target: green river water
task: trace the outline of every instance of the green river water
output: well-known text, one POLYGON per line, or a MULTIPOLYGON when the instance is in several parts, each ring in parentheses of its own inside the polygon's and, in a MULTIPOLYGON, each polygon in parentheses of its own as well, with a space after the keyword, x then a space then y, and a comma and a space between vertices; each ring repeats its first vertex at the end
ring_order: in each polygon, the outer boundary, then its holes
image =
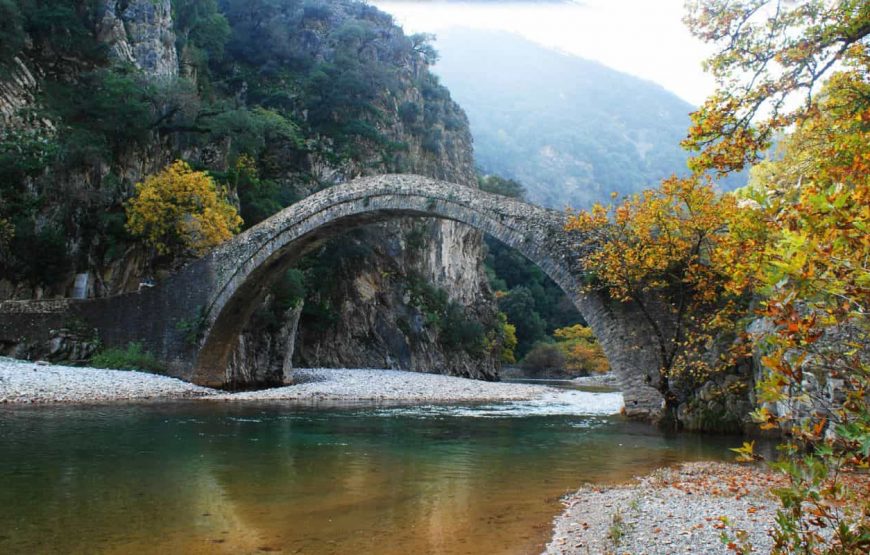
POLYGON ((692 435, 664 436, 650 427, 603 414, 594 405, 614 394, 592 394, 578 406, 549 410, 529 402, 494 406, 390 407, 266 403, 180 402, 113 406, 0 408, 0 553, 243 553, 380 554, 539 553, 549 537, 551 521, 561 509, 559 497, 585 483, 614 483, 680 461, 725 459, 738 439, 692 435))

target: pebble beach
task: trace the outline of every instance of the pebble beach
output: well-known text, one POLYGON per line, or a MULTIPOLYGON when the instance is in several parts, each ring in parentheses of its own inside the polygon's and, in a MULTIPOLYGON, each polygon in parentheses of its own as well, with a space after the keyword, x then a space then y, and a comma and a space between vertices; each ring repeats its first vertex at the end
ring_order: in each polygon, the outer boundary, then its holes
POLYGON ((435 402, 513 401, 541 398, 556 390, 545 386, 482 381, 441 375, 389 370, 349 369, 299 369, 294 371, 294 385, 261 390, 232 393, 198 386, 173 378, 135 371, 113 370, 63 366, 0 358, 0 403, 11 404, 96 403, 145 400, 204 399, 219 401, 285 400, 292 401, 347 401, 362 400, 430 403, 435 402))
POLYGON ((637 555, 716 554, 734 553, 722 535, 733 538, 737 529, 746 531, 754 553, 769 553, 774 541, 770 535, 779 502, 769 494, 769 489, 782 481, 782 477, 768 471, 762 467, 720 463, 688 463, 676 468, 663 468, 630 484, 607 487, 588 486, 564 498, 565 510, 555 519, 553 537, 545 550, 546 555, 625 554, 637 555))

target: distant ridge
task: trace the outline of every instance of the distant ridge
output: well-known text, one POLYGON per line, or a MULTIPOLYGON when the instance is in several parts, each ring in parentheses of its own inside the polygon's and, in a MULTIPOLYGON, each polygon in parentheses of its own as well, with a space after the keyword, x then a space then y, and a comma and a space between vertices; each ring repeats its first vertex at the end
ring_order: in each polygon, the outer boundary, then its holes
POLYGON ((630 193, 655 185, 660 179, 674 173, 685 175, 687 154, 678 146, 689 124, 689 114, 695 107, 657 84, 608 68, 602 64, 552 50, 507 32, 454 28, 438 33, 436 45, 441 57, 434 69, 469 116, 475 143, 475 158, 481 170, 521 181, 527 188, 527 200, 555 208, 573 207, 582 208, 609 198, 611 192, 630 193))

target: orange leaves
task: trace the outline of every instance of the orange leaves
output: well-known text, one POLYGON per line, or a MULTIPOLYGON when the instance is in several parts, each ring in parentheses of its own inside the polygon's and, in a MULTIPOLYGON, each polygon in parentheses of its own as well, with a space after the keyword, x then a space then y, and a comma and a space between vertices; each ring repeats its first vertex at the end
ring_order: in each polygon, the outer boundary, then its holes
POLYGON ((609 364, 601 346, 598 342, 590 328, 578 325, 556 329, 553 334, 557 341, 557 345, 562 351, 565 356, 567 370, 574 372, 584 371, 594 373, 603 373, 609 371, 609 364))
MULTIPOLYGON (((586 268, 595 278, 590 286, 606 289, 613 298, 625 302, 644 302, 648 296, 663 300, 669 311, 667 317, 677 329, 655 334, 661 346, 663 372, 690 371, 690 365, 698 366, 697 359, 689 364, 690 350, 704 344, 721 331, 733 327, 735 318, 741 313, 741 299, 752 287, 758 251, 765 241, 765 223, 752 216, 731 195, 719 196, 708 179, 672 177, 663 180, 658 188, 627 197, 616 205, 602 206, 570 215, 566 229, 585 232, 596 247, 585 259, 586 268)), ((650 322, 653 329, 659 324, 650 322)))
POLYGON ((685 21, 694 35, 714 45, 717 51, 703 64, 716 80, 718 88, 692 117, 692 124, 683 146, 698 153, 689 163, 696 172, 712 171, 727 174, 757 160, 758 153, 764 151, 773 135, 814 113, 816 99, 809 96, 833 68, 847 64, 859 69, 868 67, 867 21, 870 17, 866 2, 847 1, 833 3, 818 12, 819 3, 805 1, 773 4, 770 0, 736 1, 695 0, 689 3, 689 14, 685 21))

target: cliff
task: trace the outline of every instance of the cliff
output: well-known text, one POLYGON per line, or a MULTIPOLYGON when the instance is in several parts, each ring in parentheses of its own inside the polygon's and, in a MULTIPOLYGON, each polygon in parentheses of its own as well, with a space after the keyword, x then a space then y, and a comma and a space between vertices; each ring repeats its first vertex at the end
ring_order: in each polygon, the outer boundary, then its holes
MULTIPOLYGON (((163 260, 144 248, 124 230, 124 204, 137 182, 180 157, 209 172, 229 188, 249 226, 312 192, 359 176, 395 171, 413 172, 475 187, 470 133, 465 115, 428 71, 429 49, 418 37, 406 37, 387 15, 359 2, 198 2, 159 0, 57 3, 67 20, 63 30, 36 20, 43 15, 24 6, 16 14, 21 36, 3 37, 20 47, 0 61, 0 107, 4 124, 0 136, 0 219, 11 222, 16 233, 8 244, 0 244, 0 299, 104 296, 133 290, 178 268, 185 260, 163 260)), ((495 349, 483 347, 483 339, 499 325, 482 267, 483 251, 480 234, 453 223, 416 221, 361 229, 306 258, 264 300, 239 343, 228 378, 240 384, 277 381, 291 359, 308 366, 392 367, 491 378, 496 376, 495 349), (480 335, 480 345, 457 345, 444 338, 448 318, 480 335)))

